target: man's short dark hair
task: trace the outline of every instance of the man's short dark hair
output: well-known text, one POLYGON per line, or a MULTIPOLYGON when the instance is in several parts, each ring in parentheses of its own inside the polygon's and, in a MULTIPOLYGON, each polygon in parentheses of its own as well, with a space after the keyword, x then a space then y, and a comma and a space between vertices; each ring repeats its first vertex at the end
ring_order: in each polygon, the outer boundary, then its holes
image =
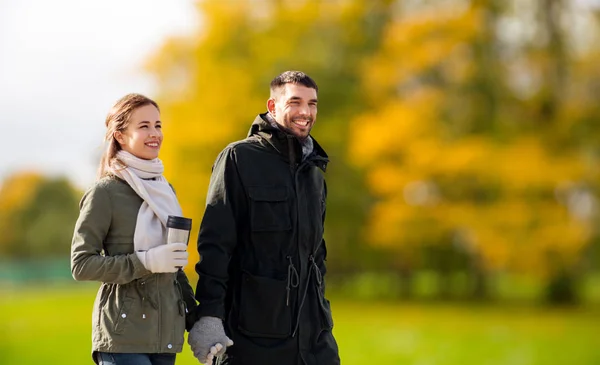
POLYGON ((285 71, 273 79, 270 84, 271 94, 276 90, 280 88, 289 83, 302 85, 306 87, 315 89, 318 93, 318 87, 315 81, 310 77, 304 73, 300 71, 285 71))

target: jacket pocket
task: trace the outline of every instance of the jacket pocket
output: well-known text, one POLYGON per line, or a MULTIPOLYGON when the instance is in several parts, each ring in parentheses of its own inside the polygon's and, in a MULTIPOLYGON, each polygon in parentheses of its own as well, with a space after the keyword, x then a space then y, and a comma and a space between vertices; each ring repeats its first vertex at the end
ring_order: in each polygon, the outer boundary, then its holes
POLYGON ((122 334, 126 325, 130 319, 130 309, 135 299, 127 296, 127 287, 116 284, 109 284, 110 288, 107 288, 107 299, 102 311, 102 318, 100 318, 101 330, 108 334, 122 334))
POLYGON ((282 231, 291 229, 290 210, 290 206, 288 197, 288 193, 285 186, 281 186, 261 187, 255 186, 249 188, 249 196, 251 201, 250 206, 250 213, 251 227, 252 231, 282 231))
POLYGON ((249 336, 272 338, 283 338, 288 337, 291 333, 291 309, 286 303, 286 281, 252 275, 244 271, 242 278, 239 323, 238 327, 241 332, 249 336))
POLYGON ((133 315, 130 312, 131 305, 135 299, 129 298, 125 298, 115 324, 114 331, 117 335, 123 333, 126 324, 132 319, 128 317, 133 315))

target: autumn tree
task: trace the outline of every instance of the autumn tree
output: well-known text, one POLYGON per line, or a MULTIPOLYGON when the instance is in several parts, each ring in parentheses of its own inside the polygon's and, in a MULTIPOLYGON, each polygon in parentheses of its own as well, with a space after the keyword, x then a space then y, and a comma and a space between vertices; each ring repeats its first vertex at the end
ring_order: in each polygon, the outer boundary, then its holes
POLYGON ((65 178, 48 178, 34 172, 24 172, 10 176, 3 184, 0 193, 0 248, 2 256, 25 259, 34 258, 62 257, 68 258, 74 225, 78 215, 78 202, 81 195, 65 178))
MULTIPOLYGON (((461 252, 471 258, 468 269, 473 280, 472 289, 475 295, 485 295, 487 274, 502 271, 520 272, 552 280, 562 269, 576 267, 591 236, 590 216, 577 215, 564 197, 575 187, 590 180, 590 163, 561 134, 566 124, 571 123, 564 107, 567 65, 571 62, 563 40, 566 30, 551 19, 544 5, 521 1, 506 2, 482 1, 439 1, 406 5, 386 30, 381 48, 365 67, 363 85, 371 97, 371 111, 356 118, 353 123, 354 132, 349 153, 366 174, 370 191, 376 196, 363 237, 374 245, 386 247, 397 254, 397 267, 402 271, 421 264, 423 248, 433 247, 435 253, 461 252), (526 23, 550 36, 548 42, 540 46, 539 39, 513 39, 498 31, 504 26, 526 23), (523 83, 529 72, 542 75, 536 84, 523 83), (522 8, 541 15, 523 19, 522 8)), ((436 267, 440 271, 441 289, 447 287, 447 264, 436 267)), ((564 4, 555 0, 551 14, 564 4)))
POLYGON ((3 181, 0 191, 0 251, 3 257, 12 255, 25 232, 21 229, 17 229, 21 214, 26 208, 32 204, 35 193, 44 179, 40 174, 33 172, 20 172, 10 176, 3 181))
POLYGON ((165 161, 169 178, 176 188, 184 213, 194 218, 194 229, 198 229, 204 209, 206 192, 212 164, 218 152, 231 142, 245 137, 255 116, 265 111, 271 78, 286 70, 302 70, 315 79, 319 86, 319 110, 317 123, 313 133, 329 154, 331 162, 326 173, 329 189, 326 235, 330 251, 329 262, 336 266, 356 267, 361 256, 359 230, 363 220, 367 198, 364 193, 362 178, 347 158, 349 120, 364 110, 364 91, 359 87, 361 66, 378 46, 382 30, 393 12, 393 2, 357 0, 335 2, 309 1, 261 1, 241 0, 236 2, 204 1, 197 4, 202 27, 188 37, 171 39, 163 46, 149 66, 159 84, 161 109, 165 125, 166 142, 160 155, 165 161))

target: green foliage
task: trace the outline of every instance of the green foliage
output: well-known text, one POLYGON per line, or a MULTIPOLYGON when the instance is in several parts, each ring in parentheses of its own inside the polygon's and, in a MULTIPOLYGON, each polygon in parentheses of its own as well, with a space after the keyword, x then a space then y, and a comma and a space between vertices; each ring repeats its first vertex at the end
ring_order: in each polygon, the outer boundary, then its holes
POLYGON ((73 228, 78 215, 78 203, 81 193, 75 190, 65 178, 47 178, 34 174, 23 173, 9 177, 0 192, 0 204, 7 206, 0 214, 4 222, 0 236, 0 248, 6 257, 21 258, 29 258, 55 256, 68 257, 73 232, 73 228))

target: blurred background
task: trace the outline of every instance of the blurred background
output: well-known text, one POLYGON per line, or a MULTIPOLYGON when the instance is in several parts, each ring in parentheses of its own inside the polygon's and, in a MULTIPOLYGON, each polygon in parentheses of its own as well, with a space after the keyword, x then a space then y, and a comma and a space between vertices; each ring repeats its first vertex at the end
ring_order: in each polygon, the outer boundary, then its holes
MULTIPOLYGON (((186 215, 194 218, 194 238, 202 217, 211 166, 218 152, 230 142, 244 138, 255 115, 265 111, 270 79, 285 70, 303 70, 319 83, 319 114, 313 134, 329 154, 326 238, 328 249, 328 290, 343 364, 486 365, 600 364, 600 0, 259 0, 149 1, 1 0, 0 5, 0 119, 4 135, 0 149, 0 364, 90 364, 91 312, 98 283, 75 283, 69 273, 69 249, 80 197, 94 181, 104 133, 104 117, 113 103, 128 92, 141 92, 159 101, 166 139, 160 154, 186 215)), ((192 266, 198 255, 192 238, 188 273, 192 282, 197 280, 192 266)), ((177 364, 197 364, 186 347, 177 364)))

